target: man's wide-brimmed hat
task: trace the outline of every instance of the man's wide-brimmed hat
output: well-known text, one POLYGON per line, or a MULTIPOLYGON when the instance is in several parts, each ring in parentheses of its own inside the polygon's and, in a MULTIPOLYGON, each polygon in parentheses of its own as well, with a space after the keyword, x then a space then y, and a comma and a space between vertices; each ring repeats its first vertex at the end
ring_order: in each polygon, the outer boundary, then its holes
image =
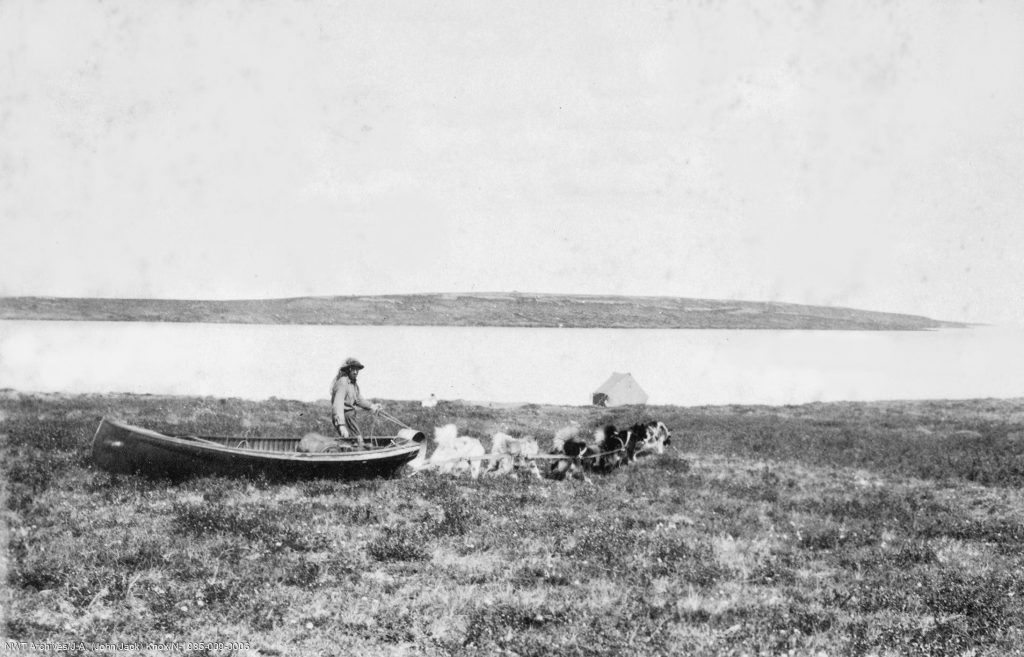
POLYGON ((358 360, 349 356, 344 362, 342 369, 351 370, 353 369, 358 370, 364 369, 364 365, 358 360))

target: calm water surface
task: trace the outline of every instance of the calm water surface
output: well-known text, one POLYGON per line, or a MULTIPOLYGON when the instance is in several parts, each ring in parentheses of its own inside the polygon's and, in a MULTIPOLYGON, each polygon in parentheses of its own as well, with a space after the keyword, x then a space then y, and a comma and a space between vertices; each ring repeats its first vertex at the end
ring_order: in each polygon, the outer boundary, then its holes
POLYGON ((0 387, 43 392, 124 392, 312 400, 325 399, 335 370, 347 355, 357 355, 367 366, 359 381, 367 397, 421 399, 432 393, 443 399, 574 404, 589 404, 590 394, 614 371, 631 372, 655 404, 781 404, 841 400, 1007 397, 1024 397, 1024 328, 981 328, 924 332, 548 329, 452 327, 292 326, 151 323, 0 321, 0 387))

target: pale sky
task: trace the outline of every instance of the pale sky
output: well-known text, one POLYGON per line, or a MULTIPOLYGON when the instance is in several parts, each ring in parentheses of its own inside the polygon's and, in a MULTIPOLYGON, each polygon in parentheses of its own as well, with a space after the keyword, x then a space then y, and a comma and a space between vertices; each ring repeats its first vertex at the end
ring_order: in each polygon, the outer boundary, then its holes
POLYGON ((1006 1, 724 2, 352 2, 287 0, 188 2, 6 0, 0 14, 0 295, 235 298, 460 291, 503 291, 686 296, 837 305, 981 322, 1024 324, 1024 2, 1006 1))

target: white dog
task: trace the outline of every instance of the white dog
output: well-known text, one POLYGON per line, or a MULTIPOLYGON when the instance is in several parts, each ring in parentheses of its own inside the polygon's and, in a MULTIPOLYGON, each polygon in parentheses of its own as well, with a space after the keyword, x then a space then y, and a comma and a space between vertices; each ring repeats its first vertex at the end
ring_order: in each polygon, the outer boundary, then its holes
POLYGON ((435 427, 435 436, 436 448, 430 456, 426 458, 426 443, 422 445, 419 455, 408 465, 415 471, 427 469, 435 469, 439 472, 446 474, 457 474, 468 471, 475 480, 479 476, 481 468, 481 462, 486 453, 485 449, 478 439, 466 436, 458 436, 458 429, 453 423, 442 427, 435 427))
POLYGON ((535 438, 528 436, 521 438, 516 438, 498 431, 492 438, 489 472, 495 471, 499 474, 508 474, 518 467, 528 468, 539 479, 541 475, 535 459, 539 454, 539 445, 535 438))

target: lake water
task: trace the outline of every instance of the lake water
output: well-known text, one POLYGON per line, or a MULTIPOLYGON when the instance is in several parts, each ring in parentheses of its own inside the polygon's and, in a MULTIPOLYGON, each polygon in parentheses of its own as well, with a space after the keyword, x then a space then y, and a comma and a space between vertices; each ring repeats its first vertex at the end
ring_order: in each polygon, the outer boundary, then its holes
POLYGON ((335 370, 347 355, 355 355, 367 365, 359 380, 366 397, 419 400, 434 392, 438 398, 583 405, 613 371, 630 372, 650 396, 649 404, 787 404, 813 401, 1001 397, 1024 397, 1024 328, 979 328, 922 332, 548 329, 455 327, 289 326, 160 323, 0 321, 0 387, 39 392, 116 392, 310 400, 325 399, 335 370))

